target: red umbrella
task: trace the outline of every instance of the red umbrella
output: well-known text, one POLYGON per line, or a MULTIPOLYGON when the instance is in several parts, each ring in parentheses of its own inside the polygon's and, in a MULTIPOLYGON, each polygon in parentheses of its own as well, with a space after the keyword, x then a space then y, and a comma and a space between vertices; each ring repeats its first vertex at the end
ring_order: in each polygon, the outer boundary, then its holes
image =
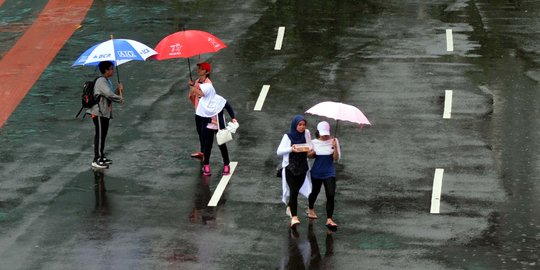
POLYGON ((196 30, 184 30, 169 35, 162 39, 154 49, 158 54, 153 57, 158 60, 162 60, 176 58, 188 58, 188 62, 191 78, 191 71, 189 57, 206 53, 213 53, 227 47, 222 41, 213 35, 207 32, 196 30))
POLYGON ((174 58, 187 58, 205 53, 209 53, 216 52, 227 47, 220 39, 207 32, 196 30, 187 30, 174 33, 162 39, 154 49, 159 53, 154 57, 158 60, 162 60, 174 58))

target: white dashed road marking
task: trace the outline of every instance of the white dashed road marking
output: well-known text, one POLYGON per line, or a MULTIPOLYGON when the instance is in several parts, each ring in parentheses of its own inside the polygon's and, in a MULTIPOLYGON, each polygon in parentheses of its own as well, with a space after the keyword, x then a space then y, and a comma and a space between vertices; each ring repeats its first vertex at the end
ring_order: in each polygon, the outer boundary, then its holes
POLYGON ((270 85, 263 85, 263 86, 260 93, 259 97, 255 105, 254 110, 255 111, 259 111, 261 110, 265 100, 268 92, 270 88, 270 85))
POLYGON ((450 119, 451 117, 452 105, 453 91, 451 90, 445 90, 445 103, 444 108, 443 119, 450 119))
POLYGON ((276 37, 276 42, 274 50, 281 50, 284 36, 285 31, 285 27, 279 27, 278 30, 277 39, 276 37))
POLYGON ((217 206, 217 204, 223 193, 229 181, 233 174, 238 163, 239 162, 230 162, 230 174, 222 177, 213 195, 208 204, 208 206, 217 206))
POLYGON ((431 204, 431 208, 430 213, 435 214, 441 213, 440 212, 440 204, 442 187, 442 183, 444 171, 444 169, 437 168, 435 171, 433 185, 432 197, 431 204))
POLYGON ((446 29, 447 45, 447 51, 454 51, 453 38, 452 33, 452 29, 446 29))

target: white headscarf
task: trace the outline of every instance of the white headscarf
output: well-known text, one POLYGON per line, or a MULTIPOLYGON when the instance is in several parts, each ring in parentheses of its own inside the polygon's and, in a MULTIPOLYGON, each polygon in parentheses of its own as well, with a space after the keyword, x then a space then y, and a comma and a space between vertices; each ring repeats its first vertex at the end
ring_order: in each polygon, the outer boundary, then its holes
POLYGON ((221 96, 216 94, 216 91, 213 86, 209 83, 204 83, 199 85, 204 95, 204 96, 200 98, 196 111, 196 115, 204 117, 211 117, 216 115, 222 111, 227 101, 221 96))

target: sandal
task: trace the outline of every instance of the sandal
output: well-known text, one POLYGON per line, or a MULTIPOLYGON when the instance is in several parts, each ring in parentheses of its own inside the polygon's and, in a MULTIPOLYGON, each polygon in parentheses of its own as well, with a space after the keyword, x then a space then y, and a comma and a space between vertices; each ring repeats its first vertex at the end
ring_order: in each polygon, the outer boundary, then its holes
POLYGON ((314 210, 311 210, 313 213, 314 214, 310 214, 310 210, 308 209, 309 210, 305 210, 307 211, 305 212, 308 218, 311 219, 316 219, 319 217, 315 214, 314 210))
POLYGON ((295 216, 296 217, 291 218, 290 228, 295 229, 298 224, 300 224, 300 223, 299 219, 295 216))
POLYGON ((330 230, 334 232, 337 231, 338 225, 332 220, 326 223, 326 227, 330 230))

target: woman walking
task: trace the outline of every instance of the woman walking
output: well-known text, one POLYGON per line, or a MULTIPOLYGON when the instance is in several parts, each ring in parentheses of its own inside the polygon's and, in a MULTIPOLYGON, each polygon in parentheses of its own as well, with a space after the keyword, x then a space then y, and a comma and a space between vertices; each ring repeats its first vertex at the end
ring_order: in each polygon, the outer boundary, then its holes
MULTIPOLYGON (((215 134, 217 133, 217 129, 213 128, 212 118, 216 118, 219 129, 225 129, 224 109, 226 109, 233 121, 231 122, 238 123, 234 111, 228 102, 221 96, 216 94, 216 91, 212 84, 209 83, 199 84, 200 89, 193 89, 201 97, 196 110, 196 115, 200 116, 202 121, 201 126, 201 134, 203 145, 203 164, 202 171, 205 176, 210 176, 211 172, 209 163, 215 134)), ((230 175, 229 156, 226 144, 221 144, 219 148, 222 155, 224 167, 223 168, 223 175, 230 175)))
POLYGON ((327 200, 326 205, 326 212, 327 216, 326 225, 329 229, 333 231, 337 230, 337 224, 333 221, 334 201, 336 186, 336 172, 334 162, 340 159, 340 151, 338 139, 330 137, 330 126, 326 121, 322 121, 317 126, 317 139, 313 140, 313 150, 308 153, 308 156, 315 159, 311 171, 312 191, 309 197, 308 218, 318 218, 314 210, 314 205, 323 184, 324 186, 327 200))
POLYGON ((291 215, 290 227, 294 229, 300 222, 297 215, 297 197, 300 192, 306 197, 310 194, 311 188, 311 184, 308 173, 309 167, 307 156, 307 152, 312 148, 310 132, 306 129, 307 123, 304 117, 300 115, 293 116, 290 131, 286 134, 284 134, 280 144, 276 152, 278 155, 283 157, 282 164, 282 176, 283 202, 288 205, 291 215))

